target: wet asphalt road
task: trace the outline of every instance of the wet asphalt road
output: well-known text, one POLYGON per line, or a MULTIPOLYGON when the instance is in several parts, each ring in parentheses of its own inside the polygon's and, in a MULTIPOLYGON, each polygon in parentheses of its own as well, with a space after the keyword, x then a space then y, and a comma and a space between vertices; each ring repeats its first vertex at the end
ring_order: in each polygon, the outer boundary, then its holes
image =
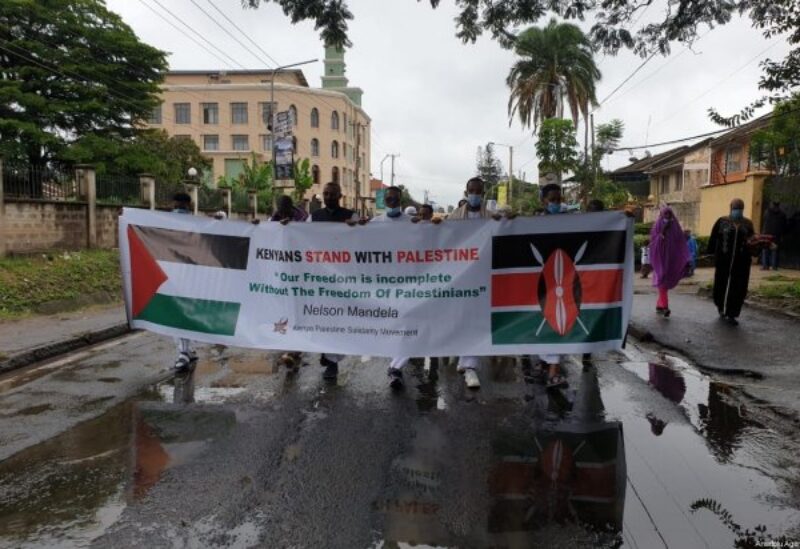
POLYGON ((407 390, 395 395, 387 388, 386 359, 347 358, 335 385, 324 383, 314 355, 296 376, 275 368, 265 353, 204 347, 195 373, 173 379, 165 369, 174 357, 171 341, 148 334, 137 334, 46 367, 35 367, 0 381, 0 547, 292 547, 351 548, 421 546, 446 547, 730 547, 763 524, 765 540, 782 535, 800 541, 800 484, 796 435, 774 410, 744 397, 737 378, 710 378, 686 362, 652 347, 631 344, 624 354, 599 355, 586 370, 574 357, 565 364, 571 388, 551 394, 524 374, 521 360, 486 361, 480 373, 484 388, 475 393, 466 390, 453 364, 418 361, 406 371, 407 390))

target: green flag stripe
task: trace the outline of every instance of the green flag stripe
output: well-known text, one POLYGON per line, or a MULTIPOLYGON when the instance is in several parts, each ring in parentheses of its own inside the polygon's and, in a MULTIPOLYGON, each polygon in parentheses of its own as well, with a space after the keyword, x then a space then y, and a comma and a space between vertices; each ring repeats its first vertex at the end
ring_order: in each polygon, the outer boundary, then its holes
POLYGON ((536 333, 544 318, 541 311, 513 311, 493 312, 491 316, 492 328, 492 343, 496 345, 517 344, 545 344, 595 342, 622 339, 622 307, 615 308, 582 310, 579 317, 588 331, 588 336, 577 321, 569 333, 564 336, 558 335, 546 322, 537 337, 536 333))
POLYGON ((241 305, 239 303, 180 297, 159 294, 155 294, 145 308, 136 318, 165 326, 192 331, 213 334, 234 336, 236 330, 236 326, 241 305))

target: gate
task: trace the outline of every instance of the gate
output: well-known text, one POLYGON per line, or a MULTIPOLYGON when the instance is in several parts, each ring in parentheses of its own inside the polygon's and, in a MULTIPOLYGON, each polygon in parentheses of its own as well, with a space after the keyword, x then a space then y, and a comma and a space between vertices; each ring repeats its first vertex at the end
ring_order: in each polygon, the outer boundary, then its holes
MULTIPOLYGON (((782 241, 780 249, 780 266, 789 268, 800 269, 800 176, 787 177, 777 176, 771 176, 765 183, 764 190, 762 220, 772 201, 779 201, 782 209, 787 216, 788 222, 787 232, 782 241)), ((755 229, 760 230, 761 226, 755 229)))

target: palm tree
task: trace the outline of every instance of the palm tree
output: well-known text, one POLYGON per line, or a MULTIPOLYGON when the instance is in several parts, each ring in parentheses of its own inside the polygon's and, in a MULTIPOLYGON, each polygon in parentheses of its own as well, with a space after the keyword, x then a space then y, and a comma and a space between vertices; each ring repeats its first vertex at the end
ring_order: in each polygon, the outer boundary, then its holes
POLYGON ((554 19, 544 28, 532 27, 520 33, 515 40, 515 52, 520 58, 512 67, 506 82, 511 90, 508 106, 510 124, 517 113, 523 126, 536 128, 542 120, 563 116, 565 96, 569 106, 574 125, 577 127, 579 113, 587 118, 589 105, 597 105, 595 84, 602 76, 594 61, 591 42, 576 25, 565 23, 559 23, 554 19))

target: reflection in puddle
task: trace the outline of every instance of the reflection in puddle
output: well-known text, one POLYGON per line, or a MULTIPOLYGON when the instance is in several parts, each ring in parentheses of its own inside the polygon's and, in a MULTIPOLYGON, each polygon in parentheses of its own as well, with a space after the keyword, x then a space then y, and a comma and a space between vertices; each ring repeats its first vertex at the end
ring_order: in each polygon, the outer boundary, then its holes
POLYGON ((22 547, 82 546, 99 537, 118 520, 129 503, 141 498, 157 485, 166 470, 199 458, 213 441, 228 435, 236 423, 235 412, 216 407, 183 406, 197 399, 212 403, 222 393, 212 390, 194 391, 194 376, 188 375, 148 390, 137 397, 110 409, 97 418, 85 422, 43 443, 27 449, 0 463, 0 546, 22 547), (169 403, 161 399, 165 387, 169 387, 169 403))

